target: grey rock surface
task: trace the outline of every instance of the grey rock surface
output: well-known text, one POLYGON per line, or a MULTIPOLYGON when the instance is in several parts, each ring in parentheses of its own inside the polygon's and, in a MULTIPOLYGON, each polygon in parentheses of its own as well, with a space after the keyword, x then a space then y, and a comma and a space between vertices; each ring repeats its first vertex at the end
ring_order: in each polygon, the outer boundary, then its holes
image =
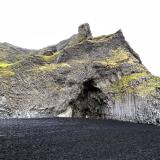
POLYGON ((12 56, 13 49, 5 50, 0 50, 0 118, 18 117, 20 118, 41 117, 52 117, 56 116, 63 117, 77 117, 100 118, 113 119, 125 121, 130 121, 140 123, 160 124, 160 78, 152 75, 141 62, 139 57, 128 44, 120 30, 113 34, 106 36, 94 37, 93 38, 88 24, 82 24, 78 30, 78 34, 73 35, 68 39, 60 42, 56 45, 50 46, 37 51, 33 51, 27 50, 27 53, 22 53, 23 50, 14 52, 14 59, 10 60, 10 55, 12 56))

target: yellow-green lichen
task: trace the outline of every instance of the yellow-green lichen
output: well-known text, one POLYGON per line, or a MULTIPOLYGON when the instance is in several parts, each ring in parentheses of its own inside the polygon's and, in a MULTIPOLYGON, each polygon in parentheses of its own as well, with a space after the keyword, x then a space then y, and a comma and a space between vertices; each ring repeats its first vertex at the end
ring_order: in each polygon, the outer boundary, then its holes
POLYGON ((140 79, 139 78, 148 76, 149 75, 145 72, 141 73, 135 73, 130 75, 124 76, 117 82, 112 86, 116 89, 114 90, 117 90, 119 92, 123 92, 124 91, 130 87, 130 82, 133 81, 140 79))
POLYGON ((16 74, 12 71, 8 70, 2 70, 4 71, 0 71, 0 77, 10 77, 15 75, 16 74))
POLYGON ((129 56, 129 52, 126 50, 120 47, 118 48, 117 49, 112 51, 112 56, 106 58, 106 59, 99 61, 95 61, 93 62, 99 63, 107 67, 112 68, 117 67, 121 64, 126 61, 126 62, 130 60, 130 63, 132 63, 134 62, 129 59, 133 57, 131 57, 129 56))
POLYGON ((15 74, 11 69, 11 65, 13 65, 7 62, 2 59, 0 59, 0 77, 9 77, 14 75, 15 74))
POLYGON ((2 59, 0 59, 0 69, 3 69, 9 67, 11 64, 7 62, 2 59))
POLYGON ((70 59, 69 64, 85 64, 91 62, 88 60, 83 59, 81 60, 71 60, 70 59))
POLYGON ((53 61, 64 52, 60 51, 59 52, 53 53, 54 54, 49 56, 43 55, 41 56, 42 60, 48 63, 52 62, 53 61))
POLYGON ((42 66, 37 67, 31 70, 33 71, 42 72, 42 71, 45 72, 50 72, 60 68, 69 67, 70 67, 70 65, 66 63, 61 63, 57 64, 46 64, 42 66))
POLYGON ((117 93, 117 96, 121 96, 127 92, 130 93, 132 93, 143 96, 144 95, 150 94, 151 92, 155 91, 155 89, 160 87, 160 78, 152 75, 147 72, 143 72, 141 73, 135 73, 127 76, 123 76, 120 80, 112 85, 112 89, 117 93), (131 82, 134 82, 137 81, 136 85, 131 85, 131 82), (139 80, 142 79, 142 78, 147 79, 143 81, 139 80))
POLYGON ((160 88, 160 78, 152 75, 150 75, 149 79, 145 82, 139 85, 134 89, 136 93, 140 95, 144 95, 145 94, 146 95, 150 93, 150 94, 154 92, 156 89, 156 88, 160 88))

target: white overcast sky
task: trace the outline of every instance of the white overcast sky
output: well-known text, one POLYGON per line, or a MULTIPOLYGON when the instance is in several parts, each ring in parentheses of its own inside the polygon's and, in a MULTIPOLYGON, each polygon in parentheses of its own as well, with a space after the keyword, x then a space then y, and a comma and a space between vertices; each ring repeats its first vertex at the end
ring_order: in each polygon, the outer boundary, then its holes
POLYGON ((62 40, 71 36, 72 34, 77 33, 77 28, 81 23, 87 22, 90 24, 93 36, 96 36, 106 34, 110 34, 116 31, 121 28, 127 41, 129 42, 131 46, 140 56, 144 65, 155 75, 160 75, 160 0, 0 0, 0 42, 7 42, 18 46, 27 48, 36 49, 42 48, 46 46, 54 44, 62 40))

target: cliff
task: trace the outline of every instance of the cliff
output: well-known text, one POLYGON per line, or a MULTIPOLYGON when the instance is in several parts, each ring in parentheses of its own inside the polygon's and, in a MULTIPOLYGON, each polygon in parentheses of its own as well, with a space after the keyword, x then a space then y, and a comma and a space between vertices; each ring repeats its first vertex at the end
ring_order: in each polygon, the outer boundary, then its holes
POLYGON ((24 49, 5 43, 0 43, 0 118, 18 117, 20 118, 29 117, 42 117, 65 116, 99 118, 115 119, 119 120, 136 122, 141 123, 149 123, 156 124, 160 123, 160 78, 152 75, 145 67, 142 63, 137 53, 136 54, 126 41, 121 31, 120 30, 113 34, 105 36, 93 37, 88 24, 82 24, 78 30, 78 34, 73 35, 71 38, 60 42, 56 45, 51 46, 38 50, 32 50, 24 49))

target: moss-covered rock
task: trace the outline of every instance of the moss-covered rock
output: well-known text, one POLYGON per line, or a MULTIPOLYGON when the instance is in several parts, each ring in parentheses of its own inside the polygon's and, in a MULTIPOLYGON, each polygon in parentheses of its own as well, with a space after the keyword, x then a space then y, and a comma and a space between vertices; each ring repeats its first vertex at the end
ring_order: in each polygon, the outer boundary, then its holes
POLYGON ((66 63, 61 63, 57 64, 45 64, 44 66, 40 66, 36 68, 35 68, 31 71, 43 72, 41 71, 46 72, 52 72, 57 69, 66 67, 70 67, 70 65, 66 63))
POLYGON ((50 54, 52 55, 46 56, 48 55, 43 55, 41 56, 42 60, 46 62, 47 63, 51 63, 52 62, 59 56, 64 52, 60 51, 57 51, 57 52, 50 54))
POLYGON ((65 116, 81 117, 100 118, 108 118, 127 121, 158 124, 160 117, 160 78, 152 75, 145 67, 142 63, 137 53, 129 46, 120 30, 113 34, 106 36, 92 37, 89 25, 88 24, 84 24, 79 27, 78 33, 70 37, 69 39, 62 41, 55 45, 44 48, 40 50, 30 50, 24 49, 5 43, 0 43, 0 117, 49 117, 66 115, 65 116), (69 115, 67 115, 69 109, 69 115))
POLYGON ((7 62, 2 59, 0 59, 0 69, 3 69, 9 67, 11 64, 7 62))

